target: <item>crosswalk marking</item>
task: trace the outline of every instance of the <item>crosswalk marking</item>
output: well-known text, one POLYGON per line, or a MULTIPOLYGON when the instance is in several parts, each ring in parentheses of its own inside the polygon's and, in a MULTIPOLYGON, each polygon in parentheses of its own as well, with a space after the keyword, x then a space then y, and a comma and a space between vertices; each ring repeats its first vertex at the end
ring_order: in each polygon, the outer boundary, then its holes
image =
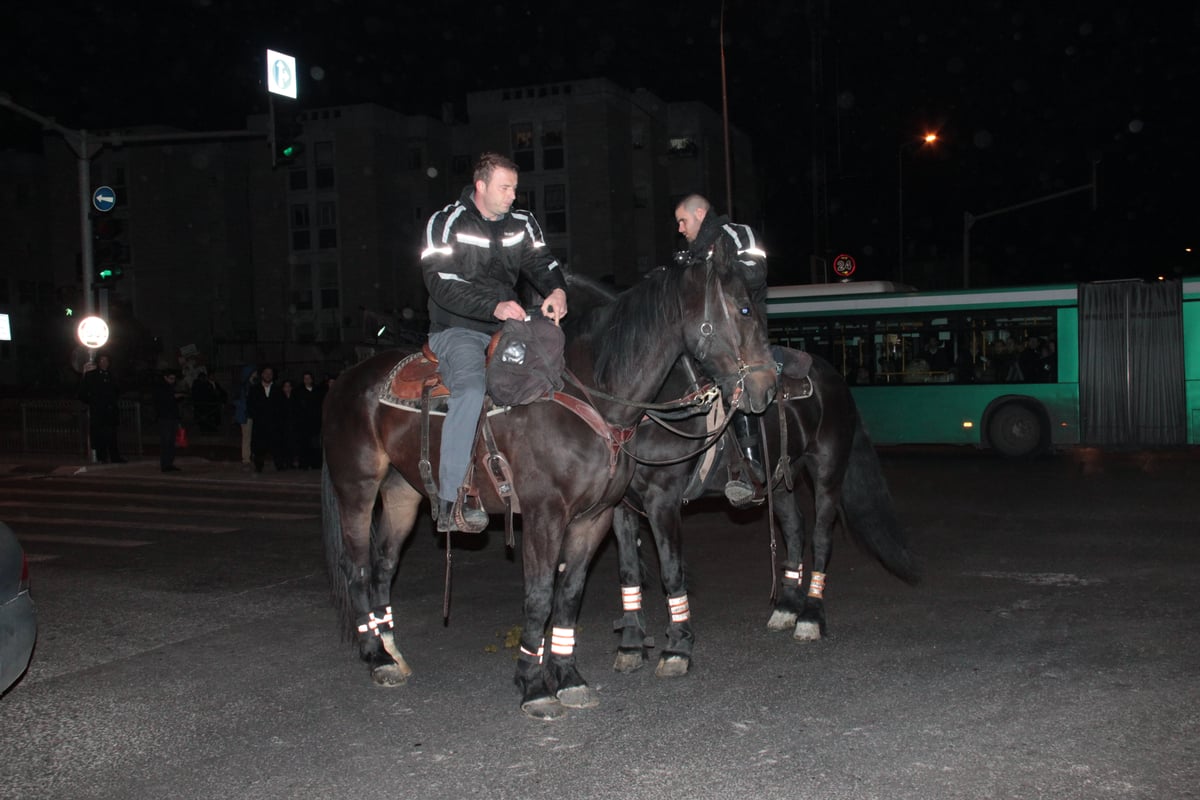
MULTIPOLYGON (((238 516, 262 520, 297 521, 317 518, 317 514, 259 511, 229 511, 207 508, 194 509, 188 508, 185 512, 190 516, 219 516, 223 517, 238 516)), ((93 511, 108 513, 115 512, 139 514, 164 514, 177 513, 178 509, 166 509, 159 507, 142 507, 127 505, 100 505, 72 504, 63 508, 68 508, 73 512, 93 511)), ((38 508, 45 507, 43 503, 30 500, 0 500, 0 508, 38 508)))
MULTIPOLYGON (((18 538, 24 546, 29 543, 46 544, 74 544, 107 547, 130 548, 146 546, 154 543, 147 540, 125 539, 109 539, 100 537, 78 536, 51 534, 38 534, 20 533, 18 538)), ((49 560, 54 557, 43 556, 38 559, 30 555, 29 560, 49 560)))
POLYGON ((5 521, 9 523, 11 527, 52 524, 66 526, 78 526, 88 528, 122 528, 179 532, 218 533, 231 533, 242 529, 238 527, 192 525, 181 523, 168 523, 136 522, 88 518, 52 517, 43 517, 27 515, 7 516, 5 521))

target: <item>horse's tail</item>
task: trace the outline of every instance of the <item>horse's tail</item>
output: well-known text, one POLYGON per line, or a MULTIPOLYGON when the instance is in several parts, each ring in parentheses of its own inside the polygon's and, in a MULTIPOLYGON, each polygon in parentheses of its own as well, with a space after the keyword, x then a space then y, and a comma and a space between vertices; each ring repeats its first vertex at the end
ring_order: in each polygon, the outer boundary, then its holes
POLYGON ((916 584, 920 579, 920 569, 907 545, 904 532, 898 521, 892 499, 877 454, 859 416, 856 425, 849 461, 842 488, 842 513, 847 529, 877 557, 886 569, 910 584, 916 584))
POLYGON ((335 607, 343 637, 352 641, 355 633, 355 623, 351 606, 349 582, 345 571, 344 562, 345 553, 338 500, 334 490, 327 461, 322 465, 322 486, 321 493, 322 503, 323 537, 331 599, 335 607))

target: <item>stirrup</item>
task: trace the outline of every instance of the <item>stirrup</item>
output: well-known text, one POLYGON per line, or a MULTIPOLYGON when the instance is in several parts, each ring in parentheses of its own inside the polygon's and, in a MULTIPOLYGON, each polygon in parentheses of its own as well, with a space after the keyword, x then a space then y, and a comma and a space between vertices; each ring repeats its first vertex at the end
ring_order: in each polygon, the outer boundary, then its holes
POLYGON ((439 499, 440 509, 438 517, 437 530, 444 533, 458 531, 468 533, 478 533, 486 530, 490 522, 490 516, 482 509, 465 505, 464 501, 445 501, 439 499))
POLYGON ((724 488, 724 493, 728 502, 736 509, 743 509, 762 505, 765 501, 765 495, 756 495, 755 488, 749 483, 741 479, 728 481, 724 488))

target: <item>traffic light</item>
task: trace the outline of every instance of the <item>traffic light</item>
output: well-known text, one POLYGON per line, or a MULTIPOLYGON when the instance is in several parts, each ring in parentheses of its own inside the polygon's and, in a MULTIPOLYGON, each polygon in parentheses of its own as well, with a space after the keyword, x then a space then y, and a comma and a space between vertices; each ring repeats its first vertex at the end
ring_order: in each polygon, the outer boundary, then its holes
POLYGON ((99 285, 111 285, 122 277, 124 265, 128 263, 128 251, 124 236, 124 222, 110 217, 101 217, 93 221, 93 281, 99 285))
POLYGON ((291 164, 304 152, 304 143, 300 139, 303 133, 303 126, 299 114, 294 106, 276 102, 273 113, 273 126, 272 137, 273 165, 277 166, 291 164))

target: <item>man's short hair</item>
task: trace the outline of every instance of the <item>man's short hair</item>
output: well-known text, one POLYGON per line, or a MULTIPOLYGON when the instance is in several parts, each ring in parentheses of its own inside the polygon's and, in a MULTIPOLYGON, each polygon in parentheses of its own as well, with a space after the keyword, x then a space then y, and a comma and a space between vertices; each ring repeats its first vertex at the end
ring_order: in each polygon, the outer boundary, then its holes
POLYGON ((487 152, 482 154, 474 169, 473 182, 482 181, 486 184, 490 182, 492 175, 497 168, 506 169, 519 174, 519 167, 514 161, 500 154, 493 152, 487 152))
POLYGON ((692 212, 700 208, 707 210, 711 209, 711 203, 702 194, 694 193, 686 196, 676 204, 675 209, 684 208, 687 212, 692 212))

